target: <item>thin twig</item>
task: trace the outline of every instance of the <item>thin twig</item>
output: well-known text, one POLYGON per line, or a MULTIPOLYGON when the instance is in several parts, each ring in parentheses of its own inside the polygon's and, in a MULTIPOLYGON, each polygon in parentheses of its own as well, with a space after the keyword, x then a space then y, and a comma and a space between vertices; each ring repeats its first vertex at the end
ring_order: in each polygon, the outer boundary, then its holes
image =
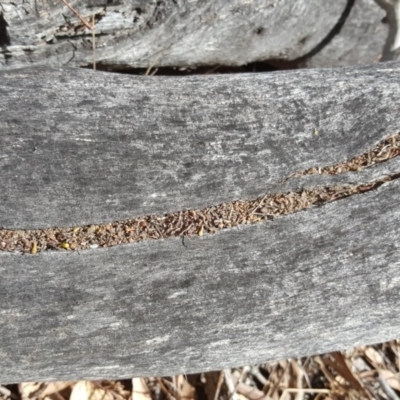
POLYGON ((317 394, 321 394, 319 393, 326 394, 330 395, 330 390, 328 389, 314 389, 306 388, 302 389, 294 388, 287 388, 285 389, 284 389, 279 399, 283 399, 286 395, 291 393, 296 394, 300 393, 305 394, 303 393, 317 394))
POLYGON ((258 204, 249 215, 252 215, 263 203, 266 198, 266 196, 267 198, 269 194, 266 194, 258 204))
POLYGON ((399 346, 400 340, 398 339, 395 340, 396 346, 397 360, 398 368, 398 372, 400 372, 400 351, 399 346))
POLYGON ((399 398, 396 393, 387 383, 381 376, 378 372, 377 378, 383 390, 388 397, 392 400, 399 400, 399 398))
POLYGON ((230 398, 233 400, 238 400, 238 398, 236 392, 235 384, 234 384, 232 375, 230 369, 226 369, 222 371, 224 371, 225 381, 229 391, 230 398))
POLYGON ((161 390, 166 396, 169 400, 176 400, 171 394, 165 385, 163 381, 163 378, 156 378, 157 381, 159 385, 161 390))
POLYGON ((61 0, 71 11, 72 12, 78 17, 81 21, 88 29, 93 30, 93 28, 78 12, 65 0, 61 0))
POLYGON ((218 400, 220 392, 224 379, 224 374, 222 370, 219 374, 219 376, 216 389, 214 396, 214 400, 218 400))
POLYGON ((93 25, 92 32, 92 40, 93 58, 93 70, 96 70, 96 66, 95 49, 95 14, 93 14, 92 17, 92 27, 93 25))

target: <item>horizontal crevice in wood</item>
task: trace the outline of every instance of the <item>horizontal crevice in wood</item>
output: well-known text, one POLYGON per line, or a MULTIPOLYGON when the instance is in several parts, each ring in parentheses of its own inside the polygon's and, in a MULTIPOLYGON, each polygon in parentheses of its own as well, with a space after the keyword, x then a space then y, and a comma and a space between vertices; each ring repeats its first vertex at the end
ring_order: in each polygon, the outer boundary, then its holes
MULTIPOLYGON (((327 166, 310 168, 305 171, 297 172, 289 176, 286 180, 301 176, 318 174, 323 175, 335 175, 351 171, 359 171, 372 166, 392 159, 400 155, 400 133, 397 133, 386 138, 381 141, 374 147, 363 153, 352 158, 348 161, 342 162, 327 166)), ((316 129, 314 134, 318 136, 318 132, 316 129)))
MULTIPOLYGON (((394 173, 366 182, 349 185, 333 185, 307 189, 303 189, 297 192, 279 193, 271 193, 255 199, 247 200, 237 200, 201 209, 180 211, 163 215, 150 215, 128 220, 111 222, 107 224, 82 226, 66 228, 53 228, 30 230, 12 230, 0 229, 0 250, 35 254, 40 251, 51 250, 82 250, 92 248, 107 247, 151 239, 163 239, 176 236, 182 237, 196 235, 202 236, 205 232, 213 234, 222 229, 228 229, 244 224, 260 223, 278 216, 297 212, 316 205, 320 206, 326 203, 342 199, 354 195, 378 189, 383 183, 400 178, 400 172, 394 173)), ((361 171, 396 158, 400 153, 400 134, 395 134, 383 140, 374 148, 347 161, 324 167, 314 167, 302 172, 298 172, 288 177, 285 181, 303 176, 314 175, 337 175, 352 171, 361 171)))
MULTIPOLYGON (((286 177, 296 172, 353 158, 386 137, 398 131, 398 105, 400 101, 399 67, 396 62, 357 68, 281 71, 265 74, 219 75, 176 77, 138 77, 77 69, 35 68, 3 72, 0 82, 0 147, 3 151, 0 158, 0 227, 6 229, 39 229, 104 224, 150 215, 162 215, 180 210, 199 209, 238 199, 254 199, 263 194, 297 191, 303 187, 326 186, 343 183, 330 174, 280 182, 286 177)), ((376 179, 363 174, 363 182, 376 179)))
MULTIPOLYGON (((287 68, 280 66, 278 67, 266 61, 265 61, 249 63, 241 66, 235 66, 213 65, 193 67, 160 67, 134 68, 128 66, 107 64, 100 62, 96 63, 96 70, 99 71, 128 74, 130 75, 169 76, 205 75, 212 74, 232 74, 270 72, 283 69, 291 69, 293 68, 292 64, 288 65, 287 68)), ((93 62, 92 62, 82 66, 81 68, 93 70, 93 62)))
POLYGON ((399 334, 400 320, 393 317, 400 306, 400 249, 399 198, 400 180, 396 179, 375 190, 261 224, 247 225, 200 238, 194 237, 184 248, 179 238, 144 242, 81 252, 44 252, 34 256, 19 256, 4 252, 0 252, 0 308, 2 323, 0 327, 0 379, 3 383, 57 379, 70 380, 155 376, 197 372, 260 363, 283 358, 303 356, 389 340, 399 334))
MULTIPOLYGON (((230 73, 253 72, 261 72, 270 71, 278 69, 293 69, 303 67, 305 62, 314 56, 331 43, 332 39, 339 34, 349 15, 354 5, 355 0, 347 0, 347 3, 340 17, 337 22, 321 41, 314 46, 310 51, 300 57, 293 60, 278 60, 272 59, 259 62, 248 63, 244 65, 237 66, 231 65, 216 65, 198 66, 178 68, 170 67, 144 68, 133 68, 129 66, 118 65, 111 65, 106 62, 104 63, 100 62, 96 64, 96 69, 115 72, 123 72, 131 74, 147 74, 152 70, 154 74, 161 75, 182 75, 208 73, 230 73)), ((93 67, 93 62, 87 65, 82 67, 92 69, 93 67)), ((101 35, 96 34, 96 37, 101 35)))

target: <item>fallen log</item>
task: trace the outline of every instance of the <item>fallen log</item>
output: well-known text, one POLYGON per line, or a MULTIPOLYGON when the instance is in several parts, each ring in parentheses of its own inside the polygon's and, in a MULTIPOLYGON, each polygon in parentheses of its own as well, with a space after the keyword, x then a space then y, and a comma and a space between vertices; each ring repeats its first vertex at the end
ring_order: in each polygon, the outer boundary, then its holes
POLYGON ((242 66, 250 63, 263 62, 275 66, 290 68, 294 66, 338 66, 373 63, 380 59, 388 60, 396 57, 390 50, 398 31, 395 15, 396 7, 391 7, 382 0, 338 0, 328 3, 317 0, 254 0, 250 2, 213 0, 192 1, 184 0, 145 1, 141 0, 69 0, 74 10, 80 15, 81 19, 61 0, 15 0, 0 3, 0 69, 9 69, 35 65, 91 67, 95 59, 98 68, 110 70, 123 70, 135 68, 167 67, 194 68, 205 66, 209 69, 220 66, 242 66))
POLYGON ((30 68, 0 72, 0 88, 0 380, 4 382, 91 379, 198 372, 289 357, 308 355, 396 338, 400 325, 392 315, 400 305, 399 218, 400 137, 397 117, 400 104, 399 63, 387 63, 364 67, 234 75, 171 77, 139 77, 67 68, 30 68))

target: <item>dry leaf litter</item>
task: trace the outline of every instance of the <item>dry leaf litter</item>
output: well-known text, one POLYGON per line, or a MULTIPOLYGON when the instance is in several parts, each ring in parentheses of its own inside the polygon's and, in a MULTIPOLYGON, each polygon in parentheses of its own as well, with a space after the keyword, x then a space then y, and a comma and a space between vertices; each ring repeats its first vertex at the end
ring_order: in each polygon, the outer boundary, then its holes
POLYGON ((399 339, 381 344, 361 347, 344 352, 336 352, 304 358, 283 360, 271 363, 197 374, 165 377, 134 378, 130 380, 114 381, 85 381, 73 382, 21 383, 17 385, 0 386, 0 400, 293 400, 362 400, 367 399, 398 400, 400 395, 400 352, 399 339))

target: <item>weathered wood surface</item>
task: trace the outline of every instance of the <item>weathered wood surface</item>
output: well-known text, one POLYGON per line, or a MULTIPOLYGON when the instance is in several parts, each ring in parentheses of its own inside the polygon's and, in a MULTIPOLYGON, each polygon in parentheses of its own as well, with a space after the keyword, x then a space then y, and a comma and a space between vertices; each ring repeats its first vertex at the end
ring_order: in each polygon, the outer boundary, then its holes
POLYGON ((0 149, 5 149, 0 159, 0 226, 4 228, 39 228, 103 223, 145 215, 201 207, 236 199, 256 197, 268 191, 278 192, 303 185, 303 181, 293 180, 284 187, 276 183, 291 174, 315 166, 323 166, 342 161, 365 151, 383 138, 399 131, 398 115, 400 100, 399 64, 390 63, 356 69, 316 70, 228 76, 154 77, 136 77, 74 69, 26 69, 2 73, 0 83, 0 149))
POLYGON ((376 62, 379 60, 385 61, 397 59, 397 54, 392 48, 395 42, 395 37, 397 33, 397 26, 396 21, 392 20, 396 10, 390 7, 386 7, 386 16, 383 8, 377 7, 377 3, 381 5, 380 1, 368 0, 355 0, 338 32, 323 46, 314 54, 305 57, 304 61, 300 65, 304 67, 314 67, 361 65, 376 62))
POLYGON ((57 379, 69 380, 161 375, 219 369, 224 367, 265 362, 274 359, 309 355, 392 339, 398 336, 400 321, 395 316, 400 305, 400 229, 400 185, 398 180, 383 186, 378 190, 262 224, 250 226, 192 240, 184 248, 179 239, 157 241, 78 253, 45 253, 38 256, 17 256, 13 254, 0 253, 0 356, 0 382, 12 382, 57 379))
MULTIPOLYGON (((272 64, 287 65, 288 61, 311 66, 334 66, 372 63, 382 57, 389 59, 394 56, 383 49, 390 48, 398 30, 393 7, 381 8, 383 0, 339 0, 328 2, 317 0, 254 0, 250 2, 241 0, 162 0, 123 0, 117 1, 95 0, 71 0, 71 5, 88 19, 96 15, 96 63, 103 68, 116 69, 157 66, 187 67, 224 65, 237 66, 259 61, 268 61, 272 64), (384 19, 387 10, 388 18, 384 19)), ((35 65, 62 66, 90 66, 93 60, 91 31, 85 27, 60 0, 1 0, 0 9, 4 14, 4 21, 0 20, 0 68, 4 69, 35 65)))
POLYGON ((106 222, 139 215, 175 211, 273 192, 338 183, 364 183, 388 174, 397 178, 372 191, 256 225, 245 226, 190 240, 183 246, 180 239, 159 240, 79 252, 44 252, 34 256, 0 252, 0 382, 58 379, 101 378, 187 373, 317 353, 397 338, 400 324, 394 316, 400 305, 400 224, 400 157, 363 171, 331 176, 310 176, 279 182, 290 174, 314 166, 323 166, 344 161, 367 150, 383 138, 397 132, 400 100, 399 63, 389 63, 359 68, 312 70, 234 76, 136 77, 73 69, 22 69, 0 73, 0 226, 12 228, 42 227, 106 222))

